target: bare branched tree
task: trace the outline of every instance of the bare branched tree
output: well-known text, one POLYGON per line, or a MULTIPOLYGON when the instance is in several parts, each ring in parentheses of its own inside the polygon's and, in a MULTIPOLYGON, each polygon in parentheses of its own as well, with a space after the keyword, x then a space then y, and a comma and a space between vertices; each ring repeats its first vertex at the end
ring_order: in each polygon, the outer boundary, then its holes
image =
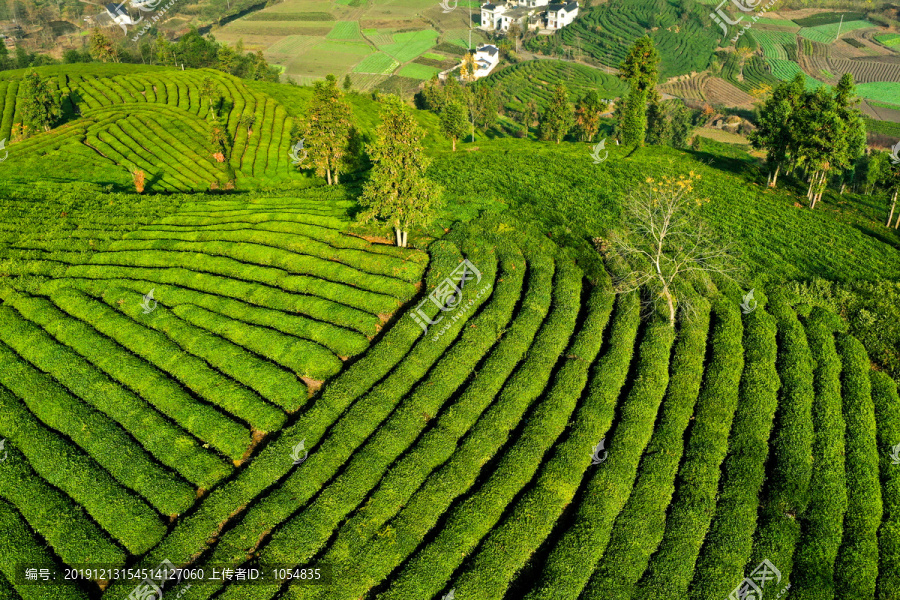
POLYGON ((679 305, 687 307, 687 290, 698 284, 706 283, 713 274, 724 274, 738 268, 729 245, 722 244, 700 218, 699 209, 709 199, 700 199, 694 193, 694 183, 700 177, 691 172, 689 176, 666 177, 659 181, 648 179, 645 186, 631 194, 623 205, 624 229, 610 235, 610 254, 621 259, 620 274, 613 279, 617 293, 624 293, 644 288, 649 293, 646 308, 664 311, 673 327, 679 305))

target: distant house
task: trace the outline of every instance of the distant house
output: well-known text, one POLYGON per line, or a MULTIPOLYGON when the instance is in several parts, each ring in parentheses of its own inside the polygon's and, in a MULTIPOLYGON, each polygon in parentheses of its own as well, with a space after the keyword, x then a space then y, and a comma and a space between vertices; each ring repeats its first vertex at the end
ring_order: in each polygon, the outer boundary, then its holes
POLYGON ((579 11, 579 4, 574 0, 566 4, 550 4, 546 13, 545 29, 556 30, 561 29, 573 22, 579 11))
POLYGON ((549 4, 549 0, 508 0, 504 3, 487 3, 481 6, 481 21, 480 28, 489 31, 507 31, 513 22, 518 23, 523 30, 539 29, 550 30, 558 30, 571 23, 578 14, 578 3, 574 0, 566 4, 549 4))
POLYGON ((136 23, 125 9, 124 4, 117 4, 109 3, 105 5, 106 12, 112 20, 112 21, 119 25, 127 32, 126 25, 132 25, 136 23))
POLYGON ((476 68, 474 75, 476 79, 488 75, 499 62, 499 49, 493 45, 486 44, 477 48, 474 56, 476 68))

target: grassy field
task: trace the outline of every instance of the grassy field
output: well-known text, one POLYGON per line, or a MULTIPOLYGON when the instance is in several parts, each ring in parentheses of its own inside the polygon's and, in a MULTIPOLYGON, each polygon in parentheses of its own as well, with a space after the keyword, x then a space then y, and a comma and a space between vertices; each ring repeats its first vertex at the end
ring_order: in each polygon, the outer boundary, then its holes
MULTIPOLYGON (((13 599, 126 600, 142 579, 76 587, 25 584, 14 575, 21 560, 59 567, 83 563, 153 569, 164 561, 197 568, 302 566, 321 569, 329 581, 313 585, 281 578, 250 586, 227 580, 166 584, 164 594, 188 600, 514 598, 532 600, 682 597, 725 598, 765 557, 782 573, 777 589, 814 596, 824 585, 845 591, 843 597, 890 598, 898 578, 890 558, 899 541, 894 507, 900 506, 900 486, 889 457, 900 423, 897 383, 870 361, 878 359, 833 311, 808 305, 791 282, 884 283, 900 279, 897 234, 881 225, 887 199, 829 191, 815 211, 796 205, 804 184, 786 174, 771 191, 757 162, 741 148, 705 139, 703 152, 610 146, 608 161, 594 165, 591 144, 504 138, 463 142, 454 153, 431 112, 415 111, 432 164, 428 172, 448 200, 435 227, 411 233, 408 250, 381 243, 383 230, 354 222, 360 181, 328 186, 289 167, 285 130, 305 114, 311 88, 239 80, 209 71, 92 65, 45 69, 61 91, 78 91, 65 125, 10 146, 0 170, 0 440, 0 597, 13 599), (733 244, 739 267, 734 279, 710 278, 683 297, 695 310, 680 314, 675 326, 641 310, 640 293, 614 294, 606 264, 591 241, 622 225, 622 200, 661 176, 695 173, 703 220, 733 244), (231 107, 238 189, 229 193, 205 193, 221 167, 205 159, 208 130, 198 85, 213 76, 231 107), (457 308, 428 301, 438 287, 453 282, 464 259, 477 269, 457 308), (129 167, 159 168, 145 194, 131 192, 129 167), (424 332, 410 315, 420 306, 434 326, 424 332), (246 114, 257 115, 252 134, 237 123, 246 114), (756 292, 753 310, 741 309, 750 288, 756 292), (824 550, 834 557, 830 567, 816 558, 824 550)), ((349 94, 355 125, 366 135, 378 124, 380 105, 367 94, 349 94)), ((568 62, 542 67, 559 80, 592 80, 568 62)), ((6 91, 22 72, 0 75, 6 91)))

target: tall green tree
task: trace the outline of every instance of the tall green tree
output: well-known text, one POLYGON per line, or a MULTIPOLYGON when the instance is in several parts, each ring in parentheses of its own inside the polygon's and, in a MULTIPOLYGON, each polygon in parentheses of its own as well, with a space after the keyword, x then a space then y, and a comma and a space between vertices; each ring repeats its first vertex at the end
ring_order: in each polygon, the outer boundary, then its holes
POLYGON ((795 115, 804 95, 804 78, 799 73, 792 81, 779 84, 757 110, 757 129, 748 135, 752 146, 757 149, 765 149, 767 156, 766 160, 771 170, 769 176, 769 187, 775 188, 780 171, 789 163, 794 144, 794 134, 793 130, 795 115))
POLYGON ((647 111, 647 128, 645 140, 648 144, 655 145, 665 145, 671 142, 671 124, 669 118, 668 107, 661 99, 658 95, 650 101, 647 111))
POLYGON ((655 98, 655 87, 659 78, 658 66, 661 59, 649 35, 637 40, 620 66, 620 77, 629 84, 629 93, 623 107, 621 124, 622 142, 626 145, 642 146, 645 140, 647 125, 647 104, 650 99, 655 98))
POLYGON ((352 115, 350 105, 345 101, 334 77, 328 77, 325 82, 316 82, 301 132, 308 155, 317 175, 326 177, 328 185, 339 183, 340 172, 345 168, 345 157, 349 150, 349 140, 352 123, 352 115))
POLYGON ((368 181, 364 186, 360 201, 364 209, 360 216, 361 221, 367 222, 376 219, 388 221, 395 231, 397 245, 405 248, 408 244, 408 230, 416 226, 425 227, 432 221, 441 202, 441 188, 426 177, 425 172, 430 162, 426 157, 421 142, 425 134, 411 113, 396 96, 387 96, 383 102, 382 120, 376 130, 376 142, 369 146, 371 160, 373 164, 368 181))
POLYGON ((457 101, 453 101, 445 105, 440 114, 440 119, 442 131, 451 139, 453 152, 456 150, 456 144, 458 140, 465 136, 468 126, 466 107, 457 101))
POLYGON ((596 91, 591 90, 576 103, 575 112, 575 124, 580 137, 584 141, 592 142, 599 129, 600 120, 600 116, 608 105, 601 99, 596 91))
POLYGON ((53 93, 48 80, 42 79, 38 73, 32 72, 24 77, 20 85, 22 123, 29 133, 48 131, 60 116, 61 112, 61 103, 59 98, 53 93))
POLYGON ((865 150, 865 127, 862 115, 857 106, 858 102, 851 74, 845 74, 832 93, 823 87, 811 93, 805 93, 800 107, 795 113, 791 129, 795 144, 797 162, 805 167, 809 176, 808 198, 810 202, 810 208, 814 208, 823 195, 830 175, 847 171, 865 150))
POLYGON ((671 134, 671 143, 674 148, 687 148, 693 128, 694 113, 686 106, 682 100, 678 99, 670 102, 671 134))
POLYGON ((558 145, 574 124, 574 115, 573 108, 568 98, 568 91, 564 85, 558 83, 549 104, 542 117, 540 124, 540 140, 555 140, 558 145))
POLYGON ((494 90, 485 85, 479 85, 474 92, 474 121, 476 126, 480 129, 485 130, 496 123, 498 116, 498 103, 497 96, 494 90))

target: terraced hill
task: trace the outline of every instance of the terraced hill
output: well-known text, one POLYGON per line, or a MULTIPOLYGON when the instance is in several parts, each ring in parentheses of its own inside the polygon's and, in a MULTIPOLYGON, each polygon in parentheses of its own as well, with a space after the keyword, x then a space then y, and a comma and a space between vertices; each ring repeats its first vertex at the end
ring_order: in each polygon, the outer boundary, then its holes
MULTIPOLYGON (((38 183, 36 173, 59 179, 63 160, 75 170, 95 165, 99 182, 126 163, 93 157, 100 143, 112 148, 135 127, 166 123, 153 139, 176 156, 194 156, 173 141, 175 124, 206 123, 190 72, 150 71, 125 75, 58 79, 60 88, 79 93, 70 108, 83 114, 57 130, 14 145, 0 175, 28 174, 36 183, 0 190, 0 599, 147 599, 145 576, 110 582, 97 575, 69 586, 25 581, 22 563, 153 569, 163 564, 212 571, 253 567, 274 578, 251 585, 232 580, 168 582, 164 596, 183 599, 494 599, 725 598, 762 565, 779 570, 764 588, 773 597, 789 585, 791 598, 900 598, 900 472, 890 457, 900 435, 900 399, 895 382, 878 370, 838 316, 803 304, 783 288, 755 289, 758 305, 740 307, 746 290, 727 280, 708 281, 695 295, 696 311, 671 328, 662 320, 640 318, 641 293, 614 295, 606 272, 583 273, 564 235, 582 242, 618 216, 620 195, 667 170, 698 170, 708 182, 699 193, 719 199, 706 213, 712 227, 735 230, 748 262, 775 280, 814 272, 853 278, 899 271, 893 239, 859 220, 840 221, 837 204, 816 212, 791 208, 790 191, 760 191, 739 175, 740 159, 703 164, 690 153, 654 147, 632 161, 617 147, 602 167, 587 160, 589 145, 494 140, 477 152, 442 153, 430 172, 466 208, 503 197, 518 213, 487 212, 449 227, 423 251, 388 247, 351 225, 354 186, 190 195, 192 161, 160 172, 170 194, 102 193, 99 185, 38 183), (490 180, 462 176, 499 165, 505 168, 490 180), (315 569, 329 581, 312 584, 315 569)), ((280 104, 264 88, 224 79, 231 100, 253 101, 277 125, 280 104)), ((245 154, 254 166, 282 142, 248 134, 245 154)), ((279 177, 244 166, 238 172, 238 187, 279 177)))
MULTIPOLYGON (((112 170, 117 172, 117 181, 130 181, 132 171, 140 169, 146 173, 148 191, 204 191, 214 187, 224 187, 228 178, 224 164, 214 156, 215 150, 209 140, 210 125, 207 120, 211 100, 201 99, 200 88, 206 78, 212 79, 223 105, 223 113, 232 147, 230 164, 244 185, 273 184, 288 180, 293 171, 290 156, 290 134, 293 121, 283 106, 267 95, 252 91, 239 79, 212 69, 182 71, 133 65, 110 67, 106 65, 81 65, 77 67, 45 67, 38 69, 42 76, 52 76, 54 91, 61 97, 67 122, 47 135, 42 135, 8 146, 16 157, 16 162, 0 164, 0 178, 13 179, 28 171, 55 173, 59 162, 64 161, 84 176, 81 180, 103 182, 112 170)), ((0 139, 12 140, 12 125, 20 120, 21 100, 19 86, 24 70, 0 74, 0 104, 3 108, 0 120, 0 139)))

